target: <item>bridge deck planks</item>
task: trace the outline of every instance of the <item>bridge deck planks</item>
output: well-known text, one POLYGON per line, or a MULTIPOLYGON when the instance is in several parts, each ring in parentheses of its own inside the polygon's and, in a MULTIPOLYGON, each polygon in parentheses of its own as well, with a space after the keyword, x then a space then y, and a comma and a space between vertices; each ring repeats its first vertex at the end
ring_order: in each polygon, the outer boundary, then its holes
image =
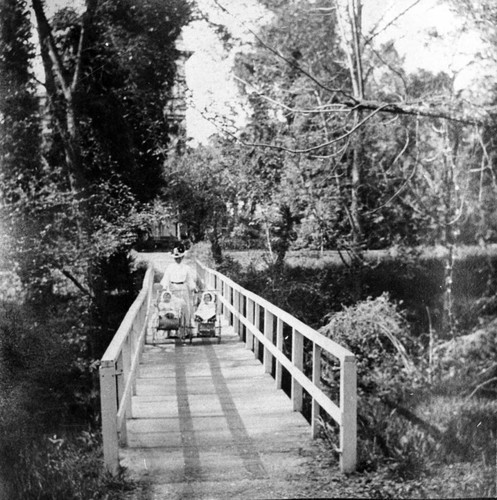
POLYGON ((144 352, 132 404, 134 418, 127 422, 128 447, 120 450, 121 463, 137 478, 146 478, 153 484, 153 498, 279 498, 297 492, 291 485, 294 480, 296 489, 303 465, 308 459, 301 451, 311 446, 310 427, 301 414, 292 411, 291 400, 280 390, 276 390, 274 379, 264 372, 263 366, 227 327, 223 327, 222 342, 195 339, 193 345, 172 343, 155 346, 147 345, 144 352))

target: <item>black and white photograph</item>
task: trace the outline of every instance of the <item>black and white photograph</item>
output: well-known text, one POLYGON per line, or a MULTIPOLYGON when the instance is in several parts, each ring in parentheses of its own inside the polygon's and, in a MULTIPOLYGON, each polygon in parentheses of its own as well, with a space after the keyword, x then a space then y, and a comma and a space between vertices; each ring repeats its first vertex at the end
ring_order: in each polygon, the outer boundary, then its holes
POLYGON ((0 0, 0 500, 247 500, 374 498, 412 499, 497 498, 497 2, 493 0, 0 0))

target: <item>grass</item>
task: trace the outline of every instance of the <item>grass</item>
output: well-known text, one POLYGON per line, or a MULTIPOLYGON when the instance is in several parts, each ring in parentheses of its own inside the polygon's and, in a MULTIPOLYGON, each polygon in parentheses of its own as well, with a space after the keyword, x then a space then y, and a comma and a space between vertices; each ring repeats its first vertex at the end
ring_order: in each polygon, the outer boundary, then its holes
POLYGON ((9 438, 5 436, 0 443, 3 458, 0 462, 0 470, 3 481, 3 498, 14 500, 44 499, 51 500, 120 500, 134 492, 143 494, 147 485, 140 485, 130 479, 122 469, 117 476, 112 476, 104 470, 102 453, 101 438, 98 434, 86 431, 56 435, 33 435, 31 439, 22 439, 9 443, 9 438))
MULTIPOLYGON (((291 267, 323 268, 331 264, 340 266, 343 262, 338 251, 328 250, 323 251, 304 249, 299 250, 291 250, 287 253, 286 262, 291 267)), ((236 260, 245 268, 252 264, 258 270, 265 268, 270 258, 267 250, 259 249, 253 250, 226 250, 224 253, 236 260)), ((459 246, 455 248, 455 260, 469 257, 486 256, 497 256, 497 243, 483 247, 477 246, 459 246)), ((394 248, 382 250, 369 250, 365 252, 366 260, 371 262, 380 261, 385 259, 398 257, 402 252, 395 246, 394 248)), ((433 247, 423 247, 415 248, 414 251, 419 253, 420 259, 435 258, 443 258, 447 253, 447 249, 441 246, 435 246, 433 247)), ((342 255, 346 259, 347 255, 342 255)))

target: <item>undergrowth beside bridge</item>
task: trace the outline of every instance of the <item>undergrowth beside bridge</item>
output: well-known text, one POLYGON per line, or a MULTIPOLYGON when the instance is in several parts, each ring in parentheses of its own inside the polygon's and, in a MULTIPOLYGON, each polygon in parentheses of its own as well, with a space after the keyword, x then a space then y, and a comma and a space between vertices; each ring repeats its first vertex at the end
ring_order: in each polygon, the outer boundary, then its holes
POLYGON ((88 499, 119 500, 129 491, 140 490, 141 486, 129 481, 122 472, 118 477, 112 477, 104 471, 103 464, 98 385, 98 362, 101 352, 90 349, 89 336, 97 337, 103 350, 116 330, 129 304, 128 293, 109 295, 102 307, 108 312, 104 321, 96 322, 88 303, 83 297, 66 292, 49 294, 37 301, 27 300, 21 289, 10 283, 8 287, 0 286, 0 498, 8 500, 45 499, 49 500, 88 499))

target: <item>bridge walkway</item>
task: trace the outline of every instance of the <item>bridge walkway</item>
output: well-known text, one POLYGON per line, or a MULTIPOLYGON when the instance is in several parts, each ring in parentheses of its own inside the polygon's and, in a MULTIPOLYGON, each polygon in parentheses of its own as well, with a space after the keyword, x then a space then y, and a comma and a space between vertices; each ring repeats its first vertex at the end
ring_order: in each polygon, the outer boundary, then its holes
POLYGON ((309 425, 301 413, 293 411, 291 401, 282 390, 275 390, 273 377, 264 372, 264 367, 244 345, 229 325, 224 325, 222 343, 198 339, 192 344, 171 343, 145 346, 136 383, 136 394, 132 399, 132 418, 127 421, 127 448, 120 448, 120 461, 136 478, 150 480, 155 498, 280 498, 294 494, 303 471, 302 466, 307 460, 302 451, 312 440, 309 431, 309 425))
POLYGON ((146 271, 142 287, 99 363, 104 465, 112 474, 116 474, 120 465, 125 466, 134 478, 150 482, 154 499, 299 498, 320 496, 318 491, 309 492, 306 462, 311 465, 316 449, 312 439, 318 435, 322 415, 336 422, 340 472, 354 472, 356 465, 356 412, 357 402, 355 357, 352 353, 282 310, 221 274, 196 261, 197 274, 209 289, 216 290, 220 303, 221 341, 195 338, 192 344, 168 340, 158 345, 152 345, 151 321, 158 277, 154 261, 146 271), (335 383, 335 390, 329 392, 320 384, 324 368, 335 383), (310 426, 303 415, 305 395, 310 413, 310 426), (281 390, 289 385, 290 398, 281 390))

